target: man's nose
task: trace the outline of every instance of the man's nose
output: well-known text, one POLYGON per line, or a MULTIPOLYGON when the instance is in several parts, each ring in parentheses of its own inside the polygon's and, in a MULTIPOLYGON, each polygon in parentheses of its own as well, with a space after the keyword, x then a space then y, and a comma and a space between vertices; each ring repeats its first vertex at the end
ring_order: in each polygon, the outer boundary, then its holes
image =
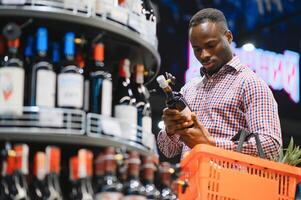
POLYGON ((201 51, 200 58, 202 62, 206 62, 210 59, 210 55, 208 51, 205 49, 204 49, 201 51))

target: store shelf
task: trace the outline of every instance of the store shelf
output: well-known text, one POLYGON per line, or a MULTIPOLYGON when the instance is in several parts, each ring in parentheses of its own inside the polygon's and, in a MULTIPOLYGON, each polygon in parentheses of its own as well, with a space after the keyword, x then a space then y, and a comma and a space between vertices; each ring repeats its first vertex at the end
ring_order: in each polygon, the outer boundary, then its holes
POLYGON ((140 34, 132 30, 126 26, 118 23, 114 21, 108 19, 104 17, 94 16, 90 14, 82 12, 75 12, 71 10, 46 6, 31 5, 29 6, 14 6, 0 5, 0 17, 19 17, 38 18, 48 20, 54 20, 62 22, 67 22, 74 23, 79 25, 91 27, 100 32, 105 31, 111 34, 115 34, 118 38, 124 38, 133 43, 139 46, 145 51, 139 52, 141 56, 144 56, 143 60, 145 61, 147 66, 151 66, 155 67, 155 74, 159 73, 158 72, 161 61, 159 54, 157 50, 157 40, 156 44, 152 44, 144 39, 140 34))
POLYGON ((100 147, 110 146, 119 147, 123 147, 130 151, 136 151, 143 155, 148 155, 153 153, 143 146, 131 141, 121 140, 120 139, 108 136, 100 136, 96 138, 94 137, 83 136, 67 134, 62 134, 44 133, 42 134, 38 132, 37 133, 31 132, 30 133, 24 132, 20 133, 19 131, 7 133, 0 132, 0 140, 5 141, 28 142, 47 143, 66 144, 87 145, 85 146, 100 147))
MULTIPOLYGON (((28 107, 23 107, 22 115, 0 115, 0 140, 5 141, 36 142, 85 145, 99 147, 105 146, 124 147, 128 150, 134 150, 144 155, 148 155, 153 152, 144 146, 133 141, 122 138, 122 135, 126 135, 120 127, 120 121, 115 118, 102 116, 97 114, 90 113, 86 116, 85 111, 74 109, 50 108, 28 107)), ((133 128, 134 132, 136 132, 137 127, 133 125, 127 125, 133 128)))

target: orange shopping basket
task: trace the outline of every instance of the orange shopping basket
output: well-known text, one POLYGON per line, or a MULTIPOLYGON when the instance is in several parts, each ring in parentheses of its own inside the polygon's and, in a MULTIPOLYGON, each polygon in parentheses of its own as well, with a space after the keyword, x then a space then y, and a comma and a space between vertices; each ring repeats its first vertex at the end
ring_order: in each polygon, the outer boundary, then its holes
POLYGON ((180 180, 188 181, 188 186, 185 191, 183 187, 179 187, 179 199, 182 200, 292 200, 295 198, 296 186, 301 180, 301 169, 296 167, 244 154, 207 145, 202 144, 194 147, 190 153, 181 161, 181 173, 180 180))

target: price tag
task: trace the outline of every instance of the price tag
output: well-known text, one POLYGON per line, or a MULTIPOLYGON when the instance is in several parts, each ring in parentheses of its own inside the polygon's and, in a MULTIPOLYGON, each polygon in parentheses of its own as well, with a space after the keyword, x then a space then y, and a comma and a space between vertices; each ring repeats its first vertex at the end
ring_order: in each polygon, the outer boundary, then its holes
POLYGON ((47 109, 40 109, 39 116, 39 123, 41 126, 50 127, 63 127, 63 111, 59 110, 47 109))
POLYGON ((101 125, 103 133, 108 135, 112 135, 117 137, 121 137, 121 128, 119 122, 115 119, 111 118, 107 118, 103 117, 105 118, 101 118, 101 125))

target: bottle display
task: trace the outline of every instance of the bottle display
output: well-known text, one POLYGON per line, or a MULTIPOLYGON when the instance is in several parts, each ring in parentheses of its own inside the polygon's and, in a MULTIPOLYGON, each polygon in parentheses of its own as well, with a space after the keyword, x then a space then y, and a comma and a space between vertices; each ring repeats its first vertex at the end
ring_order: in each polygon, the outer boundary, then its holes
POLYGON ((166 162, 162 162, 161 165, 160 173, 161 179, 161 185, 162 183, 161 190, 161 199, 164 200, 176 200, 177 198, 176 194, 173 191, 171 187, 172 183, 170 170, 171 166, 170 164, 166 162))
POLYGON ((105 150, 103 158, 104 160, 104 173, 101 187, 99 184, 98 186, 95 197, 96 200, 122 200, 123 196, 122 190, 123 186, 118 179, 117 176, 116 172, 117 168, 117 164, 115 158, 115 149, 112 147, 107 147, 105 150))
POLYGON ((32 106, 55 107, 55 102, 56 94, 55 96, 56 88, 56 75, 54 71, 53 65, 51 64, 50 60, 47 55, 48 49, 48 33, 47 28, 41 27, 37 29, 36 40, 36 47, 37 57, 34 64, 32 65, 30 81, 30 105, 32 106))
POLYGON ((75 35, 72 31, 65 34, 65 44, 64 48, 65 60, 62 64, 60 72, 58 75, 58 84, 57 99, 58 107, 76 108, 80 109, 83 108, 84 83, 83 70, 78 67, 74 59, 75 53, 75 42, 74 44, 75 35))
POLYGON ((155 171, 156 169, 153 161, 152 156, 147 156, 143 158, 142 173, 143 173, 142 177, 145 189, 147 199, 158 200, 160 199, 160 191, 159 191, 154 183, 155 175, 155 171))
POLYGON ((109 116, 109 118, 112 114, 112 78, 107 66, 106 65, 104 61, 104 49, 105 47, 103 43, 99 42, 95 44, 93 54, 93 67, 91 70, 90 74, 91 94, 90 109, 92 113, 96 113, 101 114, 105 116, 109 116))
POLYGON ((0 115, 4 114, 7 115, 21 115, 23 112, 24 87, 25 76, 25 72, 23 64, 23 60, 19 54, 20 41, 21 31, 19 26, 13 23, 10 23, 4 27, 3 31, 5 36, 7 40, 7 52, 4 56, 1 62, 0 71, 0 115))
MULTIPOLYGON (((106 3, 104 12, 89 16, 95 11, 91 2, 81 2, 76 6, 72 0, 72 6, 67 6, 67 1, 45 1, 36 4, 32 1, 26 1, 26 7, 18 4, 4 6, 5 2, 0 3, 1 10, 13 9, 15 13, 3 19, 0 28, 4 30, 0 33, 0 127, 4 127, 0 132, 2 144, 6 141, 11 143, 0 150, 0 166, 1 170, 0 183, 0 199, 15 200, 61 200, 66 199, 85 200, 100 199, 104 200, 147 199, 160 194, 151 190, 147 193, 146 188, 157 188, 158 184, 149 172, 143 173, 139 171, 152 168, 145 162, 145 169, 141 166, 140 156, 151 153, 145 146, 151 148, 150 142, 151 126, 151 110, 148 91, 144 85, 145 66, 151 71, 161 62, 156 47, 137 29, 129 29, 129 15, 134 12, 139 29, 144 21, 138 19, 145 18, 146 13, 142 13, 142 1, 119 1, 109 2, 101 0, 95 2, 101 5, 106 3), (120 134, 110 134, 110 130, 119 130, 120 134), (98 134, 92 135, 89 129, 95 129, 98 134), (56 19, 49 20, 48 15, 53 15, 56 19), (24 14, 19 15, 18 9, 24 10, 24 14), (100 130, 105 124, 108 131, 100 130), (101 24, 91 23, 90 18, 101 24), (135 38, 131 37, 131 33, 138 34, 135 38), (130 151, 136 149, 140 154, 130 151), (47 14, 49 8, 54 11, 47 14), (78 10, 81 4, 83 8, 78 10), (117 22, 122 18, 123 22, 117 22), (18 145, 17 141, 23 141, 18 145), (98 156, 94 159, 94 153, 98 156)), ((145 80, 153 80, 149 76, 145 80)))
POLYGON ((139 176, 139 167, 141 163, 140 159, 139 158, 139 154, 136 152, 130 152, 128 162, 128 178, 125 184, 124 185, 124 200, 129 200, 133 199, 140 200, 146 200, 146 195, 145 188, 141 182, 139 176))
POLYGON ((137 108, 135 107, 136 103, 136 99, 134 98, 130 83, 131 83, 130 78, 130 62, 128 59, 124 59, 120 61, 119 66, 119 77, 117 85, 117 87, 114 100, 115 117, 119 119, 121 122, 121 127, 124 131, 124 135, 121 136, 125 138, 126 139, 136 141, 137 137, 137 132, 135 127, 128 126, 130 125, 128 124, 137 125, 137 108))

